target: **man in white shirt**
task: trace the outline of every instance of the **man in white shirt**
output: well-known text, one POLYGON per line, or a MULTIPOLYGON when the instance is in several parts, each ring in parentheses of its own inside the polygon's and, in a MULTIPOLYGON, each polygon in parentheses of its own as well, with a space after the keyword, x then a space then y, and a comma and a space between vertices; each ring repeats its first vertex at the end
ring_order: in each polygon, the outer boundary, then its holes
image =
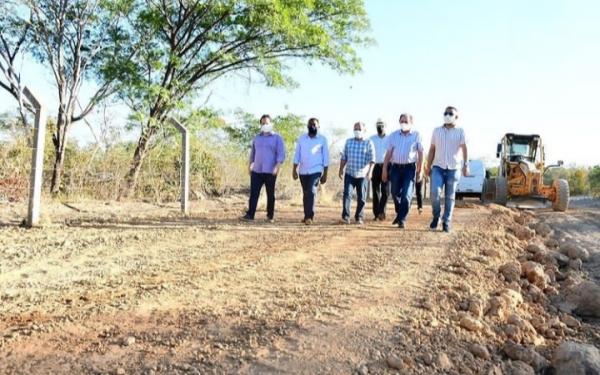
POLYGON ((300 178, 303 193, 304 218, 302 222, 307 225, 312 225, 314 218, 316 197, 319 184, 325 184, 327 180, 327 175, 329 160, 329 154, 327 140, 324 136, 318 134, 319 124, 319 120, 315 118, 311 118, 308 122, 307 127, 307 133, 298 137, 293 164, 293 178, 296 179, 300 178))
POLYGON ((375 164, 373 169, 371 182, 372 192, 372 197, 374 220, 385 220, 386 216, 386 207, 388 199, 390 187, 389 181, 383 181, 382 178, 383 165, 386 151, 387 151, 387 145, 386 124, 381 119, 377 119, 376 126, 377 134, 370 137, 375 149, 375 164))
POLYGON ((404 113, 399 117, 400 129, 389 136, 388 141, 388 150, 385 156, 383 178, 385 180, 391 180, 391 193, 397 208, 394 224, 397 224, 400 229, 404 229, 409 212, 416 178, 421 174, 423 162, 423 149, 421 137, 418 131, 412 130, 413 122, 412 115, 404 113), (389 177, 387 169, 390 164, 389 177))
POLYGON ((458 116, 458 112, 456 108, 449 106, 444 110, 444 125, 434 129, 429 153, 426 173, 431 177, 431 198, 433 215, 433 219, 430 225, 430 230, 436 230, 439 222, 441 211, 440 198, 442 187, 444 187, 445 193, 445 202, 444 213, 442 219, 443 228, 444 232, 450 232, 452 215, 455 202, 455 193, 462 169, 462 173, 465 177, 469 175, 468 164, 468 154, 464 130, 456 126, 458 116), (462 151, 462 161, 461 158, 461 149, 462 151))

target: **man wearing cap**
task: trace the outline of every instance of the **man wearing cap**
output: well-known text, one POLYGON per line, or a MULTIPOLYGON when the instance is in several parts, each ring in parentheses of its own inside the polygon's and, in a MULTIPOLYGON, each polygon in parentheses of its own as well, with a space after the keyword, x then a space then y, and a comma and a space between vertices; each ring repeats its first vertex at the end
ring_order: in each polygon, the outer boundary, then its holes
POLYGON ((389 176, 391 183, 391 193, 393 198, 397 203, 397 213, 394 223, 401 229, 405 228, 407 218, 410 208, 415 181, 421 173, 423 162, 423 148, 420 134, 412 129, 413 119, 410 114, 402 114, 399 119, 401 129, 389 135, 387 152, 384 160, 383 173, 383 179, 387 181, 389 176), (390 162, 391 164, 389 175, 387 169, 390 162))
POLYGON ((294 180, 299 178, 301 183, 303 194, 304 217, 302 222, 307 225, 312 225, 314 218, 316 197, 319 184, 325 184, 327 180, 327 176, 329 159, 327 139, 318 133, 319 125, 319 120, 315 118, 310 118, 307 124, 307 133, 300 136, 297 141, 296 145, 292 175, 294 180))
POLYGON ((444 110, 444 125, 434 129, 429 153, 426 174, 431 177, 431 197, 433 217, 430 227, 431 230, 437 230, 441 212, 440 198, 442 187, 444 187, 445 195, 445 200, 444 213, 442 217, 443 228, 444 232, 450 232, 452 215, 455 202, 455 193, 462 169, 462 173, 465 177, 469 175, 468 161, 468 154, 464 130, 456 126, 458 118, 458 112, 455 107, 449 106, 444 110))
POLYGON ((377 119, 376 126, 377 134, 370 137, 370 139, 374 146, 375 152, 375 164, 373 169, 373 173, 371 181, 372 191, 372 197, 374 220, 385 220, 386 216, 386 208, 389 192, 389 181, 383 181, 382 179, 383 165, 387 148, 386 124, 380 119, 377 119))
POLYGON ((251 178, 250 185, 250 194, 247 213, 241 218, 246 221, 254 220, 256 210, 258 201, 263 184, 267 194, 267 220, 274 223, 275 197, 275 185, 280 166, 285 161, 285 149, 283 140, 281 136, 273 131, 273 127, 270 115, 263 115, 260 120, 261 130, 259 134, 253 139, 249 161, 249 169, 251 178))
POLYGON ((373 144, 369 139, 365 139, 365 125, 361 122, 354 123, 354 137, 347 140, 345 144, 341 159, 339 171, 339 176, 344 182, 342 221, 343 224, 350 224, 350 213, 353 189, 356 189, 357 195, 357 205, 354 217, 356 224, 364 224, 364 208, 366 201, 368 182, 371 179, 373 166, 375 161, 375 152, 373 144))

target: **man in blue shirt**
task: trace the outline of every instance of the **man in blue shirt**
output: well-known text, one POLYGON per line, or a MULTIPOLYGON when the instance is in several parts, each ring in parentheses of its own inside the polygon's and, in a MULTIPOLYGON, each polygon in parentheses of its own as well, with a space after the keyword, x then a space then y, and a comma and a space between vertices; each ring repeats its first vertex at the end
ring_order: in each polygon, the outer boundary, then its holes
POLYGON ((391 182, 391 192, 394 200, 398 203, 397 207, 398 209, 395 221, 400 229, 404 228, 409 211, 416 177, 421 174, 423 162, 423 148, 420 134, 416 131, 412 130, 412 116, 409 114, 402 114, 399 119, 400 125, 400 129, 389 136, 388 143, 388 150, 384 159, 383 179, 387 181, 388 177, 387 167, 391 163, 389 178, 391 182))
POLYGON ((325 184, 327 180, 327 174, 329 162, 329 155, 328 146, 326 138, 318 133, 319 125, 319 120, 315 118, 311 118, 308 122, 307 126, 308 134, 301 135, 297 140, 294 158, 293 173, 294 180, 299 178, 302 186, 303 194, 304 217, 302 222, 307 225, 312 225, 314 218, 316 197, 319 184, 325 184))
POLYGON ((366 201, 367 189, 368 183, 371 179, 373 167, 375 163, 375 152, 373 144, 369 139, 365 139, 365 125, 361 122, 354 123, 354 138, 351 138, 346 141, 340 164, 339 177, 344 180, 342 223, 346 224, 350 224, 350 214, 352 195, 353 190, 356 189, 357 193, 357 208, 354 216, 357 224, 364 224, 364 208, 366 201))
POLYGON ((253 139, 249 161, 249 169, 251 178, 250 185, 250 194, 247 214, 241 218, 246 221, 252 221, 254 218, 261 189, 264 184, 267 195, 267 219, 270 223, 274 222, 275 201, 275 189, 276 179, 281 165, 285 159, 285 151, 284 142, 281 136, 273 131, 273 127, 270 115, 263 115, 260 120, 261 132, 253 139))
POLYGON ((386 125, 381 119, 377 119, 376 126, 377 134, 370 137, 375 149, 375 163, 371 182, 372 190, 372 199, 374 219, 383 221, 386 217, 386 207, 388 199, 390 186, 389 181, 385 182, 382 180, 383 164, 387 148, 387 144, 386 125))

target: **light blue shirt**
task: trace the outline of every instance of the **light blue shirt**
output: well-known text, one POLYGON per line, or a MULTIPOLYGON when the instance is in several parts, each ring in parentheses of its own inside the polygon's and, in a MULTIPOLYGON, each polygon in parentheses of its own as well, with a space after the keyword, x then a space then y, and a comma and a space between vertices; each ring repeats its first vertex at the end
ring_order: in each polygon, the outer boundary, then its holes
POLYGON ((301 175, 307 175, 317 173, 322 173, 325 167, 328 167, 329 163, 329 153, 327 141, 325 137, 319 134, 312 138, 307 134, 303 134, 297 140, 294 158, 294 164, 298 165, 298 173, 301 175))
POLYGON ((402 133, 400 129, 389 135, 388 140, 388 151, 392 151, 392 155, 390 161, 396 164, 406 164, 418 162, 418 152, 423 150, 422 142, 420 134, 416 131, 412 130, 406 134, 402 133))
POLYGON ((381 137, 377 134, 370 137, 375 149, 375 163, 382 164, 384 161, 385 156, 388 146, 388 136, 381 137))

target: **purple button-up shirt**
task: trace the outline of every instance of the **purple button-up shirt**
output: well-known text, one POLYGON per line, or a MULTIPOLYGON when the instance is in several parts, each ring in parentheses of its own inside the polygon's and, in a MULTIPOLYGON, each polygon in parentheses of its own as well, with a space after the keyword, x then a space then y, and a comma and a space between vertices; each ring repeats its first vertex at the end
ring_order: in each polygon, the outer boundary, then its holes
POLYGON ((285 157, 285 149, 283 140, 280 135, 273 133, 261 133, 254 137, 249 160, 252 165, 252 171, 259 173, 272 173, 276 164, 284 163, 285 157))

